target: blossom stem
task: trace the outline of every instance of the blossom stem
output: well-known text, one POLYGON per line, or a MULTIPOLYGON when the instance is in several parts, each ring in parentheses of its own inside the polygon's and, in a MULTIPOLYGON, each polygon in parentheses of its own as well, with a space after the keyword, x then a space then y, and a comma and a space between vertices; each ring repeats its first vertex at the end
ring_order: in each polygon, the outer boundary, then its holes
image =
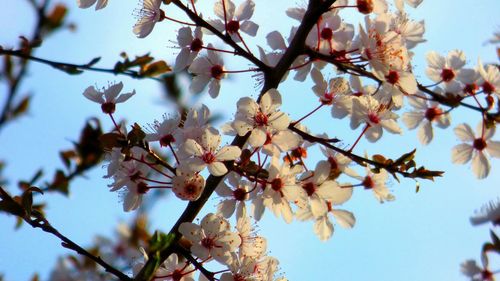
POLYGON ((164 16, 165 19, 178 23, 185 25, 192 26, 198 26, 195 24, 186 22, 174 19, 175 18, 171 18, 167 16, 164 16))
MULTIPOLYGON (((149 163, 143 159, 139 159, 135 157, 131 157, 131 159, 147 165, 147 166, 160 174, 161 174, 168 178, 172 178, 173 177, 169 175, 160 170, 153 166, 156 164, 152 163, 149 163)), ((175 173, 175 168, 174 171, 175 173)))
POLYGON ((194 1, 194 0, 189 1, 191 2, 193 8, 193 12, 196 14, 198 14, 196 8, 194 1))
POLYGON ((157 186, 148 186, 149 189, 171 189, 172 187, 173 186, 163 185, 159 185, 157 186))
POLYGON ((171 184, 171 182, 160 181, 151 179, 146 177, 139 176, 138 178, 143 180, 145 181, 152 182, 160 184, 171 184))
POLYGON ((252 69, 242 70, 225 70, 222 72, 227 73, 239 73, 252 72, 256 72, 261 70, 257 68, 250 68, 252 69))
POLYGON ((368 122, 365 127, 361 133, 358 137, 355 142, 352 146, 348 151, 349 153, 353 151, 353 150, 360 140, 361 138, 371 126, 368 122))
POLYGON ((237 54, 233 51, 225 50, 214 48, 203 46, 202 47, 203 49, 212 50, 212 51, 221 52, 233 54, 237 54))
POLYGON ((241 41, 245 48, 249 54, 253 54, 252 53, 247 45, 239 32, 236 33, 238 37, 241 41))
POLYGON ((109 115, 111 120, 112 120, 112 124, 113 123, 116 130, 120 135, 124 135, 123 134, 120 129, 120 128, 114 118, 112 113, 107 114, 109 115))
POLYGON ((326 104, 322 103, 320 105, 304 116, 298 120, 294 122, 291 123, 292 126, 294 126, 310 116, 320 109, 322 107, 326 104))
POLYGON ((170 143, 169 145, 168 145, 175 159, 177 164, 181 163, 180 162, 177 155, 176 155, 175 151, 170 143))
POLYGON ((312 62, 312 61, 310 58, 309 60, 297 66, 294 66, 287 69, 289 70, 294 70, 305 66, 312 62))

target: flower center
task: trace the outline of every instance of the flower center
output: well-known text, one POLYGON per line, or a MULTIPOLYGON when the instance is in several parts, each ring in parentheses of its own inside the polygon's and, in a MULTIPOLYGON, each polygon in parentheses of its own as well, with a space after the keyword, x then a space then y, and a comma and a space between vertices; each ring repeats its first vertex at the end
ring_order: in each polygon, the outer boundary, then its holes
POLYGON ((220 65, 215 65, 210 68, 212 78, 219 80, 221 79, 224 73, 223 67, 220 65))
POLYGON ((329 41, 332 40, 333 36, 333 30, 330 28, 323 28, 320 35, 321 35, 321 39, 329 41))
POLYGON ((374 188, 375 185, 373 180, 371 176, 366 176, 361 184, 366 188, 364 189, 370 189, 374 188))
POLYGON ((178 281, 182 280, 182 278, 184 275, 181 270, 177 269, 172 272, 171 277, 173 281, 178 281))
POLYGON ((441 77, 444 82, 449 82, 455 77, 455 73, 450 69, 443 69, 441 73, 441 77))
POLYGON ((478 138, 473 141, 473 146, 475 150, 481 151, 487 147, 487 145, 486 141, 482 138, 478 138))
POLYGON ((368 114, 368 118, 370 122, 370 123, 374 124, 378 124, 380 121, 380 120, 379 116, 375 113, 370 113, 368 114))
POLYGON ((486 81, 482 84, 483 91, 487 94, 491 94, 495 91, 495 87, 490 83, 486 81))
POLYGON ((139 182, 137 185, 137 192, 140 194, 146 194, 149 190, 150 189, 147 184, 143 182, 139 182))
POLYGON ((202 49, 203 45, 203 41, 201 39, 197 38, 196 38, 191 42, 190 46, 190 50, 194 52, 198 52, 202 49))
POLYGON ((201 241, 200 241, 202 246, 208 249, 211 249, 215 247, 215 242, 212 238, 208 237, 204 237, 206 238, 201 239, 201 241))
POLYGON ((239 21, 234 20, 227 22, 227 32, 230 33, 237 33, 239 31, 240 27, 239 21))
POLYGON ((302 185, 303 188, 306 192, 308 196, 312 196, 314 193, 316 189, 316 187, 314 183, 310 182, 306 183, 302 185))
POLYGON ((244 201, 246 199, 247 195, 246 190, 242 188, 238 188, 233 191, 233 195, 235 199, 235 200, 240 201, 244 201))
POLYGON ((101 110, 102 108, 103 113, 108 114, 113 114, 115 111, 115 103, 110 102, 106 102, 101 105, 101 110))
POLYGON ((205 163, 209 164, 213 163, 216 159, 215 160, 215 155, 210 151, 209 151, 204 154, 203 153, 202 159, 205 163))
POLYGON ((268 116, 260 111, 254 115, 254 120, 257 126, 267 126, 268 124, 268 116))
POLYGON ((466 84, 464 88, 464 92, 472 95, 473 94, 477 91, 478 87, 475 83, 471 83, 473 84, 466 84))
POLYGON ((185 185, 184 190, 186 193, 186 194, 191 195, 197 194, 198 189, 196 184, 192 183, 187 183, 189 184, 185 185))
POLYGON ((284 184, 282 180, 280 179, 282 178, 276 178, 272 180, 271 184, 271 188, 276 191, 280 191, 283 188, 284 184))
POLYGON ((436 107, 431 107, 433 108, 428 108, 425 113, 425 118, 430 121, 432 121, 438 116, 442 114, 442 110, 436 107))
POLYGON ((394 85, 395 84, 399 81, 399 75, 397 71, 389 71, 389 72, 385 77, 387 82, 394 85))
POLYGON ((161 146, 168 146, 173 142, 175 142, 175 139, 172 134, 170 134, 163 136, 159 141, 161 146))

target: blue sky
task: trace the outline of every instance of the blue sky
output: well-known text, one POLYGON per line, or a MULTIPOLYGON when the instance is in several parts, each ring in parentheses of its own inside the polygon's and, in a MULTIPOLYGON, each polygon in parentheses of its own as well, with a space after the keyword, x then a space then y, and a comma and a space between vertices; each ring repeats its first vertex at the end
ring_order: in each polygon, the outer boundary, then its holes
MULTIPOLYGON (((447 171, 445 177, 432 182, 421 181, 421 191, 416 194, 414 181, 390 182, 390 188, 397 198, 394 202, 379 204, 368 191, 355 190, 353 199, 342 207, 355 213, 358 222, 351 231, 337 227, 333 238, 326 242, 320 242, 313 233, 311 223, 295 222, 288 225, 267 213, 259 225, 259 232, 268 239, 270 253, 281 261, 281 270, 291 280, 466 280, 459 274, 459 264, 467 258, 478 258, 481 245, 488 239, 488 227, 471 227, 467 218, 484 203, 499 196, 498 160, 492 160, 493 167, 490 177, 482 181, 475 180, 468 165, 458 166, 450 164, 451 147, 459 143, 451 130, 437 129, 434 142, 425 147, 418 144, 415 131, 405 131, 403 136, 385 136, 374 146, 363 139, 357 149, 373 154, 382 153, 394 158, 417 147, 417 162, 431 169, 447 171)), ((58 156, 58 150, 71 147, 71 140, 77 139, 79 131, 88 116, 100 114, 100 108, 80 95, 88 85, 105 85, 109 82, 123 81, 126 92, 134 88, 138 93, 130 101, 118 107, 117 114, 139 124, 149 123, 171 109, 162 99, 159 85, 153 81, 138 81, 124 77, 93 73, 70 76, 44 65, 33 64, 21 88, 21 93, 34 93, 34 100, 28 116, 12 123, 0 133, 0 158, 7 161, 6 175, 11 181, 10 191, 15 191, 15 180, 29 178, 36 169, 43 167, 47 174, 61 166, 58 156)), ((97 56, 102 56, 100 67, 111 67, 122 50, 134 56, 150 52, 156 57, 172 62, 177 51, 174 47, 175 31, 181 26, 173 24, 158 24, 152 34, 145 39, 137 39, 131 31, 135 20, 132 11, 138 7, 138 1, 110 0, 107 8, 99 12, 77 9, 74 0, 64 0, 70 8, 69 20, 78 25, 76 32, 63 31, 50 37, 35 54, 40 57, 82 64, 97 56)), ((462 1, 444 0, 437 1, 425 0, 418 10, 408 9, 412 19, 425 20, 427 42, 416 48, 414 64, 416 76, 424 81, 425 53, 434 50, 444 54, 453 49, 463 49, 472 67, 480 56, 483 61, 496 61, 494 46, 482 44, 499 28, 498 15, 500 4, 497 0, 462 1)), ((108 192, 102 169, 95 169, 74 182, 70 198, 51 194, 43 198, 50 204, 46 215, 55 227, 82 245, 89 245, 95 233, 111 234, 117 222, 132 218, 134 214, 124 213, 117 194, 108 192)), ((26 226, 14 232, 15 219, 1 214, 0 219, 0 236, 4 242, 0 250, 0 270, 8 280, 26 280, 36 271, 46 278, 58 255, 69 253, 55 238, 26 226)), ((23 1, 0 0, 0 27, 0 46, 13 46, 20 34, 29 35, 33 23, 29 8, 23 1)), ((288 0, 256 1, 255 21, 261 24, 257 40, 251 43, 264 46, 266 33, 277 29, 286 35, 294 22, 283 13, 291 5, 288 0)), ((212 100, 207 95, 200 100, 216 111, 224 113, 228 119, 235 111, 235 103, 239 97, 259 93, 250 75, 233 76, 231 80, 223 84, 220 99, 212 100)), ((304 83, 289 80, 280 86, 285 110, 298 118, 316 105, 303 105, 311 94, 311 81, 304 83)), ((169 230, 184 205, 167 196, 152 211, 152 229, 169 230)), ((330 122, 325 111, 318 113, 325 118, 312 119, 305 123, 316 133, 323 132, 352 139, 358 134, 349 130, 348 122, 330 122)), ((474 127, 480 121, 479 117, 461 111, 452 116, 452 126, 466 121, 474 127)), ((241 69, 248 65, 226 57, 231 67, 241 69)), ((165 8, 170 17, 180 17, 173 6, 165 8)), ((211 198, 204 213, 210 212, 218 201, 211 198)), ((111 123, 103 117, 105 128, 110 128, 111 123)), ((344 21, 357 23, 347 16, 344 21)), ((182 86, 188 87, 188 80, 182 86)))

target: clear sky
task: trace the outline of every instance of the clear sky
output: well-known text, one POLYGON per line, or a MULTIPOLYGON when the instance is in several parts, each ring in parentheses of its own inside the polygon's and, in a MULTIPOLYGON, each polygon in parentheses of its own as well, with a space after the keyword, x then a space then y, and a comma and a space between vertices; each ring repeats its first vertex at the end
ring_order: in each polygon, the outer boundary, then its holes
MULTIPOLYGON (((466 280, 459 272, 459 263, 470 258, 478 259, 482 243, 489 239, 488 227, 471 227, 467 218, 484 203, 499 196, 500 175, 497 160, 492 161, 493 168, 487 180, 477 181, 470 170, 470 165, 456 166, 451 164, 451 147, 459 143, 450 128, 446 130, 435 130, 435 140, 425 148, 418 143, 415 131, 405 131, 403 136, 385 136, 374 146, 363 139, 357 149, 372 154, 382 153, 394 158, 417 147, 417 162, 431 169, 448 171, 444 177, 432 182, 421 181, 421 191, 415 194, 415 181, 390 182, 390 188, 397 198, 394 202, 379 204, 368 191, 355 190, 353 198, 342 207, 355 213, 357 224, 351 231, 337 227, 332 239, 321 243, 313 233, 311 223, 292 222, 289 226, 267 212, 259 226, 260 233, 268 239, 270 254, 280 259, 282 272, 291 280, 381 280, 385 281, 408 280, 466 280)), ((17 180, 30 178, 34 171, 41 167, 51 176, 53 169, 61 167, 57 151, 71 147, 87 117, 100 114, 100 108, 82 97, 83 90, 90 85, 102 86, 114 81, 123 81, 126 92, 134 88, 138 93, 128 102, 119 106, 117 114, 139 124, 147 124, 172 109, 162 100, 159 85, 153 81, 140 81, 106 74, 90 73, 71 77, 47 66, 33 63, 20 93, 33 93, 34 99, 28 116, 14 122, 0 132, 0 159, 5 159, 8 165, 4 174, 11 182, 9 190, 15 193, 17 180)), ((100 67, 111 67, 122 50, 134 56, 150 52, 156 57, 172 62, 177 50, 173 48, 176 31, 180 26, 175 24, 158 24, 152 34, 145 39, 137 39, 131 31, 135 20, 132 11, 138 7, 138 1, 109 0, 109 6, 101 11, 77 9, 74 0, 59 0, 70 7, 69 20, 78 26, 75 32, 64 31, 49 38, 35 54, 40 57, 68 62, 83 63, 101 55, 100 67)), ((416 48, 414 64, 417 78, 428 82, 424 75, 425 55, 431 49, 444 54, 453 49, 463 49, 472 68, 479 56, 486 62, 497 62, 494 46, 482 44, 499 28, 498 14, 500 4, 498 0, 457 1, 453 0, 425 0, 417 10, 408 8, 411 18, 425 21, 427 42, 416 48)), ((82 245, 89 245, 95 233, 111 234, 117 223, 132 218, 134 214, 124 213, 117 194, 108 192, 103 169, 95 169, 73 183, 70 199, 53 193, 44 197, 48 203, 47 218, 63 233, 82 245)), ((27 280, 36 270, 45 280, 58 255, 69 253, 56 238, 26 226, 14 232, 15 219, 0 213, 0 272, 5 274, 6 280, 27 280)), ((0 0, 0 45, 6 47, 15 45, 20 34, 29 35, 34 20, 26 1, 0 0)), ((293 22, 283 12, 295 2, 287 0, 256 1, 256 13, 254 19, 261 27, 256 40, 251 45, 265 45, 265 34, 277 29, 287 36, 293 22)), ((199 100, 230 119, 235 110, 235 103, 241 96, 258 94, 255 81, 248 75, 233 76, 231 80, 223 84, 220 98, 215 101, 206 96, 199 100)), ((302 84, 290 79, 279 87, 284 99, 284 109, 297 119, 316 105, 304 101, 316 99, 310 90, 311 81, 302 84)), ((164 198, 152 211, 152 229, 169 230, 184 205, 173 198, 164 198)), ((325 110, 325 119, 317 118, 305 123, 314 131, 353 140, 358 133, 350 132, 347 120, 331 122, 325 110)), ((465 121, 474 127, 480 120, 479 116, 460 111, 452 116, 452 127, 465 121)), ((226 56, 230 69, 242 69, 248 65, 226 56)), ((180 17, 173 6, 165 8, 170 17, 180 17)), ((209 212, 219 201, 211 199, 203 213, 209 212)), ((206 15, 211 14, 213 0, 206 3, 206 15)), ((345 22, 357 23, 358 18, 348 17, 346 12, 345 22)), ((111 128, 110 121, 103 117, 105 128, 111 128)))

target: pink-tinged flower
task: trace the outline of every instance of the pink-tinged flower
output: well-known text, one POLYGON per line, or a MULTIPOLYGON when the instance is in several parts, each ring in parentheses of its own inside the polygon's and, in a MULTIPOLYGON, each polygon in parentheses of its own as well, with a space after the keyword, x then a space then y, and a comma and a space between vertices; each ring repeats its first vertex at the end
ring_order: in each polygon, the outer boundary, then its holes
POLYGON ((419 127, 417 136, 420 142, 425 145, 429 144, 433 138, 433 132, 432 123, 437 124, 438 127, 443 128, 447 128, 450 124, 450 118, 449 114, 445 112, 440 108, 438 103, 433 102, 429 102, 421 98, 415 98, 409 98, 408 101, 415 109, 414 111, 410 111, 403 114, 402 120, 409 129, 415 129, 418 125, 419 127))
POLYGON ((181 49, 180 53, 177 55, 174 67, 174 71, 178 72, 183 70, 191 64, 203 47, 203 43, 202 38, 203 34, 200 27, 196 27, 193 33, 190 27, 182 27, 178 32, 177 39, 179 46, 181 49))
POLYGON ((229 266, 230 272, 226 272, 221 275, 220 281, 236 281, 240 280, 244 281, 249 280, 249 281, 258 280, 264 280, 262 279, 256 279, 256 271, 258 263, 254 258, 238 256, 238 259, 236 260, 229 266))
POLYGON ((330 177, 338 177, 342 173, 352 177, 356 178, 358 175, 356 171, 349 167, 352 161, 351 159, 343 155, 321 145, 320 149, 323 154, 327 159, 330 165, 330 177))
POLYGON ((494 281, 494 273, 489 270, 487 264, 482 267, 481 267, 477 264, 475 260, 466 260, 465 262, 460 265, 460 269, 463 274, 470 278, 471 281, 494 281))
POLYGON ((205 186, 205 180, 200 174, 186 173, 180 169, 176 169, 176 175, 172 179, 173 188, 172 189, 175 195, 179 198, 183 200, 195 201, 199 198, 205 186))
POLYGON ((96 4, 95 9, 96 10, 102 9, 105 8, 108 3, 108 0, 77 0, 77 4, 79 8, 88 8, 95 4, 96 4), (97 5, 96 3, 97 1, 97 5))
POLYGON ((486 69, 480 60, 478 60, 478 70, 482 78, 479 84, 482 88, 484 93, 488 94, 488 95, 492 94, 496 94, 500 99, 500 71, 496 65, 488 65, 486 69))
POLYGON ((192 139, 187 139, 182 148, 186 156, 194 156, 191 158, 185 159, 181 164, 181 169, 190 172, 198 172, 207 167, 210 173, 215 176, 221 176, 227 173, 228 171, 223 161, 231 161, 237 159, 241 153, 240 147, 227 145, 219 149, 219 146, 221 141, 221 137, 216 129, 211 127, 206 129, 202 134, 200 143, 192 139))
POLYGON ((134 160, 129 160, 121 163, 120 167, 114 175, 113 174, 114 183, 109 185, 111 187, 110 191, 114 191, 123 190, 123 210, 127 212, 138 208, 142 201, 142 197, 149 189, 146 183, 140 178, 148 175, 149 167, 134 160))
POLYGON ((453 50, 448 53, 446 58, 440 55, 434 51, 429 52, 426 57, 428 66, 426 73, 429 78, 435 82, 458 83, 456 79, 458 78, 462 69, 466 62, 466 58, 464 53, 459 50, 453 50))
POLYGON ((136 24, 134 25, 133 30, 134 34, 139 38, 143 38, 149 35, 153 29, 156 23, 164 19, 164 12, 159 8, 163 0, 143 0, 143 6, 138 12, 138 16, 139 18, 136 24))
POLYGON ((198 57, 190 66, 188 70, 195 75, 191 83, 190 87, 191 93, 201 93, 208 84, 209 88, 209 93, 212 98, 216 98, 218 96, 220 89, 220 80, 226 77, 226 75, 222 59, 216 52, 210 49, 214 47, 209 43, 206 57, 198 57))
POLYGON ((200 106, 202 107, 196 108, 192 108, 188 111, 186 119, 183 124, 183 128, 181 128, 181 134, 179 134, 179 138, 177 141, 180 143, 184 143, 188 139, 193 139, 198 142, 201 142, 201 137, 205 129, 209 127, 210 109, 205 105, 200 106))
POLYGON ((398 134, 403 132, 395 120, 397 119, 398 115, 392 112, 385 106, 371 96, 361 96, 353 99, 352 111, 350 124, 352 129, 356 129, 360 124, 364 123, 369 127, 365 133, 366 138, 371 142, 375 142, 381 138, 384 129, 391 133, 398 134))
POLYGON ((207 21, 220 31, 226 31, 236 43, 241 41, 239 34, 239 30, 251 36, 255 36, 259 27, 256 23, 250 20, 254 12, 255 4, 252 0, 246 0, 236 8, 234 3, 229 0, 218 0, 215 4, 214 9, 215 15, 221 19, 207 21), (226 23, 222 22, 227 19, 226 23), (222 1, 224 1, 224 6, 222 2, 222 1))
POLYGON ((369 168, 366 169, 367 175, 364 177, 358 177, 358 179, 362 181, 361 183, 365 190, 372 190, 375 197, 380 203, 384 203, 386 201, 392 201, 396 198, 390 192, 387 187, 386 183, 388 179, 388 174, 386 170, 382 170, 377 174, 371 172, 369 168))
POLYGON ((232 172, 226 178, 229 184, 229 185, 224 182, 220 183, 215 190, 218 196, 222 197, 222 201, 218 204, 217 208, 217 212, 226 218, 230 218, 236 210, 236 217, 239 218, 246 216, 246 206, 245 201, 252 200, 255 196, 256 191, 254 188, 255 184, 245 180, 242 180, 242 177, 236 173, 232 172))
POLYGON ((491 201, 487 204, 483 206, 482 206, 480 210, 475 212, 475 213, 470 219, 471 224, 473 225, 477 225, 485 223, 490 222, 494 225, 500 225, 500 199, 495 200, 497 201, 491 201))
POLYGON ((414 76, 411 72, 388 67, 379 64, 377 61, 372 64, 374 67, 374 73, 377 77, 383 81, 385 81, 384 86, 386 86, 386 92, 390 94, 397 107, 401 107, 403 105, 402 98, 402 94, 407 95, 412 95, 417 93, 418 89, 416 80, 414 76), (400 96, 398 101, 396 96, 400 96))
POLYGON ((457 126, 454 130, 455 133, 460 140, 467 143, 460 144, 452 148, 452 162, 458 164, 464 164, 468 162, 472 159, 472 170, 475 176, 479 179, 486 178, 489 174, 491 166, 487 157, 488 154, 496 158, 500 158, 500 142, 490 140, 493 136, 495 132, 495 126, 491 129, 484 128, 482 123, 479 124, 477 130, 478 138, 474 133, 468 124, 463 123, 457 126))
POLYGON ((248 141, 252 147, 260 147, 266 143, 267 136, 267 132, 282 131, 287 129, 290 122, 288 115, 283 112, 277 110, 282 103, 280 93, 275 89, 269 89, 262 97, 259 103, 248 97, 241 98, 237 103, 237 112, 234 120, 232 126, 240 136, 244 136, 249 132, 251 132, 248 141))
POLYGON ((263 194, 259 196, 253 201, 255 213, 254 216, 256 220, 260 219, 264 211, 262 207, 263 205, 272 211, 276 217, 282 217, 289 224, 293 218, 293 212, 289 202, 304 201, 306 196, 305 193, 296 181, 296 175, 302 171, 302 167, 298 165, 290 167, 288 163, 279 164, 279 160, 277 158, 273 158, 268 169, 269 175, 263 194))
POLYGON ((177 115, 170 117, 164 114, 162 122, 156 121, 150 126, 154 132, 147 134, 145 138, 146 142, 153 142, 158 141, 162 147, 170 146, 177 143, 177 136, 180 132, 179 131, 180 117, 177 115))
POLYGON ((241 244, 239 247, 239 253, 238 253, 240 257, 249 257, 255 260, 260 258, 266 253, 267 249, 267 242, 265 238, 261 236, 257 235, 254 229, 251 224, 250 218, 246 215, 237 218, 237 222, 236 229, 241 239, 241 244))
POLYGON ((241 243, 241 239, 239 235, 231 231, 229 223, 223 218, 212 213, 210 213, 204 217, 199 225, 192 223, 182 223, 179 228, 179 232, 193 244, 190 250, 194 255, 203 260, 211 257, 224 264, 231 264, 233 259, 232 254, 236 252, 241 243))
POLYGON ((267 133, 266 140, 262 148, 263 153, 272 157, 278 157, 281 153, 291 151, 299 147, 300 143, 302 142, 302 138, 298 135, 289 130, 282 131, 276 131, 272 133, 268 131, 267 133))
POLYGON ((102 92, 97 90, 94 86, 90 86, 84 91, 83 95, 90 100, 95 102, 101 104, 102 111, 106 114, 111 114, 115 112, 116 104, 124 102, 136 93, 134 89, 131 93, 127 93, 119 95, 121 90, 123 89, 123 85, 121 81, 120 83, 111 85, 107 89, 103 89, 102 92))
POLYGON ((327 105, 332 105, 332 109, 331 113, 334 118, 341 119, 345 117, 350 113, 352 105, 352 98, 349 83, 346 79, 339 77, 331 79, 327 82, 324 78, 321 72, 317 69, 313 68, 311 72, 311 76, 315 84, 312 88, 313 91, 319 98, 320 103, 327 105))

